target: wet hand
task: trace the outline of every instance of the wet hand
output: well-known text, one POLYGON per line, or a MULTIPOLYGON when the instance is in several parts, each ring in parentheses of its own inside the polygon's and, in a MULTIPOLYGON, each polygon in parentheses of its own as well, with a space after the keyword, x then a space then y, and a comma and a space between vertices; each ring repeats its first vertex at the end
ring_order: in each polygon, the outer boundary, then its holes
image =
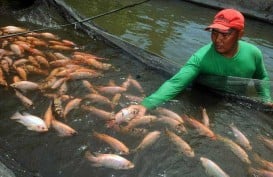
POLYGON ((266 105, 273 108, 273 102, 269 102, 265 103, 265 105, 266 105))

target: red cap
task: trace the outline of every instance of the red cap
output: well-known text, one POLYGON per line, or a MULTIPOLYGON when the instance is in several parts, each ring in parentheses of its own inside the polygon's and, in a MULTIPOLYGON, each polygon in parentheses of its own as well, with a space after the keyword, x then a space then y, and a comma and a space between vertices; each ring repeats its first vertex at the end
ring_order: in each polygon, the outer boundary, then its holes
POLYGON ((227 31, 231 28, 238 29, 236 30, 240 30, 244 29, 244 16, 238 11, 234 9, 224 9, 217 13, 215 16, 212 24, 206 28, 206 30, 211 29, 217 29, 223 31, 227 31))

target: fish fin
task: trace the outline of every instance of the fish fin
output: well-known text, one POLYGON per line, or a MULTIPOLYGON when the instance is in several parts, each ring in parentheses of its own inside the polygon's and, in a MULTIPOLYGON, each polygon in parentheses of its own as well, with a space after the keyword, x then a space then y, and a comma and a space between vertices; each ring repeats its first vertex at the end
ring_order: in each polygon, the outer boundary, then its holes
POLYGON ((16 119, 14 120, 19 119, 20 119, 22 115, 19 111, 15 112, 10 118, 11 119, 16 119))

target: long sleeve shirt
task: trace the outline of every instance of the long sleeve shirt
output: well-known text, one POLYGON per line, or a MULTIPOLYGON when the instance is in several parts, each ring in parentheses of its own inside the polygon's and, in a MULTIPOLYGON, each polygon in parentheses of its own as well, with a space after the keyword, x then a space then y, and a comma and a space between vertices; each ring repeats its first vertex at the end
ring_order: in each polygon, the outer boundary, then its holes
MULTIPOLYGON (((255 46, 249 43, 242 41, 238 41, 238 50, 236 54, 231 58, 227 58, 217 52, 214 48, 213 43, 209 43, 201 48, 195 53, 194 53, 181 69, 172 77, 161 85, 158 90, 153 93, 145 99, 140 103, 148 109, 154 108, 160 104, 171 99, 187 87, 200 75, 204 74, 208 75, 225 76, 231 76, 245 78, 250 78, 262 80, 269 81, 268 75, 264 65, 263 58, 261 51, 255 46)), ((269 84, 261 84, 260 93, 259 93, 263 100, 266 101, 271 100, 270 93, 270 88, 269 84)))

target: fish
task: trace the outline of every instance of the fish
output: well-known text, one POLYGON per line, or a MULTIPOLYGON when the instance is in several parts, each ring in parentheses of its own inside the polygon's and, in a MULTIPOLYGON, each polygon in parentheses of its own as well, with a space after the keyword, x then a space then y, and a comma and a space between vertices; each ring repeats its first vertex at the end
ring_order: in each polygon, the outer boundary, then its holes
POLYGON ((20 81, 18 82, 17 82, 10 84, 10 86, 19 90, 23 92, 24 93, 28 92, 29 91, 39 90, 39 84, 36 83, 31 81, 20 81))
POLYGON ((246 151, 237 144, 230 139, 227 138, 220 135, 217 135, 217 139, 225 143, 226 146, 229 147, 232 152, 243 162, 247 164, 251 164, 251 162, 246 151))
POLYGON ((109 95, 114 95, 120 93, 122 93, 126 91, 126 88, 124 88, 120 86, 100 86, 96 89, 102 94, 109 95))
POLYGON ((188 143, 179 136, 177 135, 173 132, 169 130, 166 130, 166 134, 167 134, 171 141, 172 142, 177 146, 178 150, 184 154, 188 157, 194 157, 195 155, 194 151, 193 150, 188 143))
POLYGON ((129 154, 129 148, 122 142, 116 138, 113 137, 103 133, 93 132, 93 136, 108 144, 113 148, 114 148, 117 153, 125 155, 123 154, 129 154))
POLYGON ((22 80, 27 80, 27 74, 26 70, 22 67, 16 67, 15 69, 17 73, 20 77, 22 80))
POLYGON ((73 48, 72 48, 69 46, 62 45, 56 44, 54 45, 47 46, 51 49, 52 49, 64 51, 71 51, 75 49, 73 48))
POLYGON ((178 131, 180 133, 187 133, 187 130, 183 123, 182 123, 177 120, 170 117, 164 116, 159 117, 156 121, 164 124, 166 124, 173 130, 178 131))
POLYGON ((24 49, 18 45, 16 44, 10 44, 10 48, 12 52, 13 51, 16 55, 21 56, 23 55, 24 51, 24 49))
POLYGON ((107 58, 99 57, 97 56, 89 53, 76 51, 74 53, 75 55, 79 55, 84 57, 89 58, 101 60, 105 60, 107 58))
POLYGON ((59 37, 49 32, 43 32, 38 34, 40 35, 38 36, 41 36, 47 39, 51 39, 58 40, 59 38, 59 37))
POLYGON ((111 112, 106 111, 95 107, 93 106, 81 105, 81 108, 84 110, 88 111, 97 116, 101 118, 106 121, 110 121, 114 120, 114 114, 111 112))
POLYGON ((16 112, 9 118, 15 120, 20 123, 27 127, 28 130, 39 132, 44 132, 48 131, 48 129, 44 121, 40 117, 33 115, 30 114, 25 112, 21 114, 19 111, 16 112))
POLYGON ((263 168, 269 170, 273 172, 273 162, 268 161, 259 156, 256 152, 255 154, 254 152, 253 157, 255 161, 256 162, 263 168))
POLYGON ((108 63, 104 63, 96 60, 96 59, 91 58, 87 58, 81 55, 77 55, 75 54, 72 56, 74 60, 72 61, 76 64, 79 63, 77 64, 81 64, 83 63, 93 67, 97 69, 104 70, 109 70, 112 66, 112 65, 108 63))
POLYGON ((216 140, 216 136, 214 132, 209 128, 200 122, 193 118, 191 118, 184 114, 182 117, 185 122, 196 129, 200 135, 206 136, 213 140, 216 140))
POLYGON ((202 116, 202 121, 205 126, 209 127, 210 121, 209 117, 207 113, 206 108, 200 107, 202 116))
POLYGON ((10 26, 1 27, 1 30, 5 33, 17 33, 26 32, 27 30, 27 29, 15 26, 10 25, 10 26))
POLYGON ((67 81, 68 79, 64 77, 65 78, 60 78, 56 80, 50 88, 54 90, 60 87, 63 83, 67 81))
POLYGON ((52 105, 52 101, 50 101, 49 105, 46 111, 45 112, 44 117, 43 115, 43 119, 48 129, 49 128, 51 127, 52 120, 55 119, 54 114, 53 116, 52 105))
POLYGON ((58 93, 61 95, 65 94, 66 92, 67 94, 68 89, 68 85, 66 80, 65 83, 64 81, 58 90, 58 93))
POLYGON ((66 124, 63 123, 55 119, 53 119, 51 123, 52 127, 53 128, 58 132, 58 136, 62 137, 66 137, 73 136, 79 133, 71 127, 66 124))
POLYGON ((76 72, 69 73, 67 77, 67 78, 71 80, 86 79, 101 77, 103 76, 103 74, 99 72, 94 73, 94 72, 78 71, 74 71, 76 72))
POLYGON ((161 107, 159 107, 154 111, 160 115, 158 116, 163 115, 176 120, 181 123, 185 123, 184 122, 181 116, 180 116, 176 113, 173 111, 172 111, 169 109, 161 107))
POLYGON ((135 149, 134 149, 130 151, 135 152, 141 150, 142 150, 149 147, 157 141, 155 140, 158 140, 161 134, 161 132, 156 130, 151 132, 150 132, 146 135, 135 149))
POLYGON ((262 169, 256 169, 252 167, 251 166, 248 170, 248 173, 256 177, 256 176, 261 177, 273 177, 273 172, 271 171, 266 170, 262 169))
POLYGON ((268 148, 273 151, 273 139, 271 139, 267 137, 260 135, 257 137, 260 141, 262 141, 263 144, 268 148))
POLYGON ((8 75, 9 75, 10 71, 10 65, 8 61, 4 59, 2 59, 1 62, 1 67, 4 72, 8 75))
POLYGON ((252 147, 249 141, 245 135, 233 124, 231 124, 230 127, 236 139, 236 142, 243 147, 248 150, 251 150, 252 148, 252 147))
POLYGON ((2 68, 0 66, 0 85, 5 86, 5 87, 9 85, 8 84, 4 75, 2 68))
POLYGON ((112 127, 112 129, 116 131, 117 132, 121 133, 125 135, 130 135, 130 136, 143 138, 145 136, 149 133, 149 130, 145 128, 127 128, 126 126, 122 126, 115 124, 112 127))
POLYGON ((122 93, 122 97, 123 96, 131 102, 138 103, 138 104, 141 103, 144 98, 144 97, 134 95, 126 93, 122 93))
POLYGON ((145 125, 155 122, 158 118, 156 116, 152 115, 145 115, 136 119, 131 120, 126 126, 126 128, 131 129, 136 127, 140 125, 145 125))
POLYGON ((67 117, 68 113, 72 110, 80 107, 80 104, 82 100, 81 98, 75 98, 71 100, 66 104, 66 105, 63 112, 65 118, 67 117))
POLYGON ((47 76, 49 74, 48 71, 49 70, 41 69, 32 65, 26 65, 24 66, 23 67, 27 73, 36 74, 44 76, 47 76))
POLYGON ((44 56, 40 56, 39 55, 35 56, 35 57, 39 64, 47 68, 49 68, 49 66, 50 66, 48 61, 44 56))
POLYGON ((140 83, 136 80, 131 78, 129 79, 130 85, 134 86, 142 95, 144 92, 144 90, 140 83))
POLYGON ((119 155, 113 154, 98 154, 94 155, 90 153, 92 152, 86 151, 84 157, 93 164, 90 164, 95 167, 103 167, 110 168, 118 170, 125 170, 134 168, 135 166, 132 162, 119 155))
POLYGON ((220 168, 216 163, 209 159, 205 157, 200 157, 200 159, 201 163, 205 170, 205 171, 209 176, 214 177, 229 177, 229 175, 220 168))
POLYGON ((32 65, 38 68, 40 68, 40 64, 38 62, 35 57, 31 56, 28 56, 28 60, 30 63, 32 65))
POLYGON ((91 93, 86 95, 85 94, 84 99, 90 100, 92 104, 93 103, 97 103, 95 102, 100 103, 106 105, 112 108, 113 107, 113 103, 106 97, 99 94, 91 93))
POLYGON ((58 97, 54 97, 53 102, 53 112, 57 114, 58 117, 63 118, 64 118, 64 111, 62 105, 62 100, 60 96, 56 96, 58 97))
POLYGON ((83 85, 89 92, 97 94, 95 93, 98 93, 95 89, 93 85, 87 80, 82 80, 82 83, 83 85))
POLYGON ((30 99, 24 95, 19 91, 16 89, 14 89, 15 93, 15 94, 23 104, 24 106, 29 107, 33 106, 34 105, 31 99, 30 99))

